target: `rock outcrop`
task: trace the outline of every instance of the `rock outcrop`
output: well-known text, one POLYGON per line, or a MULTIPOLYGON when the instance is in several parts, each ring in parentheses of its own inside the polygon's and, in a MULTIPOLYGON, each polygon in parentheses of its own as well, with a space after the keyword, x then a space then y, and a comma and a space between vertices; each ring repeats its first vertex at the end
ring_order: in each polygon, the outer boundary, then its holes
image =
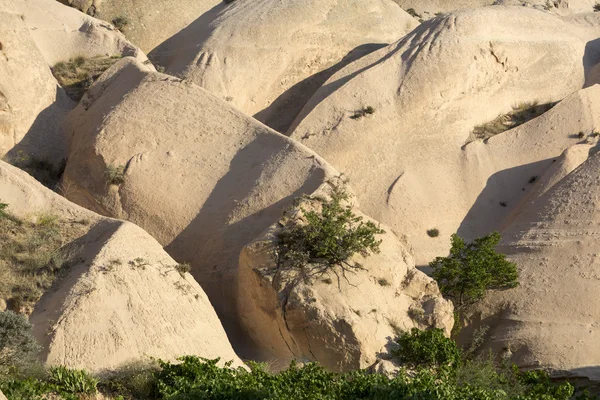
POLYGON ((96 17, 110 22, 116 18, 123 17, 128 21, 123 30, 128 38, 145 52, 149 52, 167 39, 184 29, 190 24, 205 13, 222 9, 226 6, 222 0, 180 0, 175 2, 169 1, 138 0, 134 3, 120 0, 102 0, 100 4, 94 8, 96 17))
MULTIPOLYGON (((325 273, 316 272, 319 267, 308 264, 301 269, 278 260, 280 234, 287 227, 304 221, 304 212, 318 210, 328 188, 327 184, 312 197, 302 200, 297 206, 287 211, 285 218, 275 224, 241 251, 239 271, 239 313, 246 330, 258 345, 265 360, 275 359, 285 364, 294 359, 305 359, 318 362, 331 370, 350 370, 368 367, 377 361, 378 356, 387 353, 398 331, 407 331, 414 327, 424 329, 434 327, 444 329, 449 336, 454 322, 452 303, 442 298, 436 283, 415 267, 412 257, 396 235, 389 228, 381 226, 386 232, 376 238, 381 241, 380 252, 366 257, 357 254, 347 261, 348 265, 360 264, 362 269, 345 271, 340 267, 329 268, 325 273)), ((355 210, 356 215, 369 219, 355 210)))
POLYGON ((173 75, 181 76, 194 82, 280 132, 284 132, 308 99, 333 73, 351 61, 400 38, 417 26, 418 22, 389 0, 371 1, 367 4, 359 0, 257 0, 253 1, 238 1, 216 7, 150 53, 150 57, 173 75))
POLYGON ((483 304, 478 305, 468 318, 469 326, 461 339, 467 341, 472 330, 485 325, 490 326, 489 335, 483 349, 491 349, 507 357, 521 367, 532 368, 548 368, 559 374, 583 376, 596 380, 600 379, 599 363, 600 354, 595 345, 599 339, 597 325, 599 309, 597 303, 599 265, 597 247, 600 216, 598 204, 600 197, 600 155, 595 147, 590 147, 590 158, 548 190, 540 197, 527 205, 523 212, 503 233, 504 237, 498 249, 519 266, 520 286, 511 290, 490 293, 483 304))
POLYGON ((68 146, 62 135, 60 123, 75 105, 58 85, 42 55, 35 44, 25 23, 18 14, 0 11, 0 157, 12 150, 11 156, 17 157, 19 151, 58 164, 66 154, 68 146))
POLYGON ((571 96, 546 114, 512 130, 483 141, 472 138, 473 128, 519 107, 526 111, 534 101, 540 104, 561 100, 584 86, 586 74, 600 59, 600 16, 595 13, 563 18, 529 8, 494 6, 448 14, 426 22, 400 41, 354 62, 337 73, 313 96, 290 129, 291 136, 313 149, 350 178, 353 186, 361 188, 359 196, 362 211, 408 236, 415 249, 417 265, 422 265, 448 252, 450 234, 457 232, 470 240, 498 228, 526 192, 530 177, 541 176, 552 160, 577 141, 578 132, 589 134, 596 128, 599 87, 591 87, 571 96), (426 233, 431 228, 440 229, 440 237, 432 239, 426 233))
POLYGON ((27 174, 0 161, 0 202, 9 204, 10 214, 23 220, 28 220, 42 214, 52 216, 64 241, 64 246, 54 252, 64 261, 52 286, 37 303, 30 318, 34 328, 34 334, 43 347, 43 359, 47 365, 63 365, 73 368, 83 368, 95 372, 117 368, 120 364, 154 357, 172 360, 182 355, 193 354, 210 358, 220 357, 224 360, 233 360, 235 365, 243 365, 234 352, 220 323, 205 293, 184 267, 175 262, 150 235, 131 223, 105 218, 73 204, 42 186, 27 174))
POLYGON ((314 191, 319 185, 337 172, 312 151, 250 118, 193 83, 148 70, 144 65, 131 59, 124 59, 108 70, 90 89, 69 118, 69 135, 73 135, 71 150, 62 183, 66 197, 79 204, 103 214, 132 221, 153 235, 178 262, 191 262, 193 275, 206 290, 227 328, 237 324, 235 300, 237 267, 240 250, 280 217, 282 211, 294 198, 314 191))
POLYGON ((48 65, 52 66, 58 62, 81 56, 86 57, 119 55, 136 57, 142 61, 147 59, 144 53, 137 47, 128 41, 125 36, 109 23, 86 15, 72 8, 59 3, 55 0, 7 0, 14 1, 13 11, 22 17, 33 39, 48 65))

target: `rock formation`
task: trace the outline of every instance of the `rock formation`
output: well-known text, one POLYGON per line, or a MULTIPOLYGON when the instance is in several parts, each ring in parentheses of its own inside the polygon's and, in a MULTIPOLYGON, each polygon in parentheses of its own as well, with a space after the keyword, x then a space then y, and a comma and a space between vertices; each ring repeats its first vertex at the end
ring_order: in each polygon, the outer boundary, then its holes
MULTIPOLYGON (((490 293, 485 302, 473 309, 468 319, 470 328, 465 331, 462 340, 467 340, 473 329, 486 325, 491 328, 484 349, 490 348, 507 357, 520 366, 530 368, 549 368, 559 373, 599 379, 598 361, 600 356, 594 345, 598 340, 596 299, 598 268, 597 239, 598 233, 598 200, 600 196, 600 178, 597 173, 600 166, 600 156, 596 153, 597 149, 590 146, 588 150, 594 155, 544 193, 541 197, 527 204, 523 212, 504 232, 504 239, 498 248, 519 266, 521 286, 507 291, 490 293)), ((571 155, 565 154, 565 161, 571 155)))
POLYGON ((417 264, 422 265, 447 252, 450 234, 456 232, 470 239, 496 229, 527 189, 527 181, 533 176, 540 176, 551 161, 574 143, 580 130, 587 136, 595 129, 597 95, 599 89, 592 87, 572 96, 541 117, 517 128, 484 141, 472 137, 473 128, 517 108, 526 111, 534 105, 561 100, 584 86, 586 73, 600 58, 600 48, 596 39, 600 33, 600 16, 595 13, 563 18, 529 8, 497 6, 457 12, 424 23, 400 41, 354 62, 337 73, 313 96, 290 129, 291 136, 317 152, 350 178, 353 187, 361 188, 359 195, 362 211, 399 232, 406 233, 415 250, 417 264), (426 231, 433 228, 441 230, 439 238, 428 238, 426 231))
POLYGON ((171 360, 184 354, 194 354, 210 358, 220 357, 224 360, 233 360, 235 365, 242 365, 232 348, 208 298, 184 267, 175 262, 150 235, 131 223, 104 218, 73 204, 42 186, 27 174, 0 161, 0 202, 8 204, 10 213, 16 217, 28 220, 42 214, 51 215, 56 219, 65 245, 56 251, 64 261, 53 285, 36 305, 30 319, 34 327, 34 334, 43 347, 43 358, 46 364, 82 368, 95 372, 114 369, 123 363, 155 357, 171 360))
POLYGON ((70 117, 68 134, 74 136, 63 180, 66 198, 102 214, 128 220, 137 224, 154 236, 178 262, 191 262, 193 275, 207 291, 226 327, 237 324, 235 301, 237 264, 240 250, 280 217, 282 211, 293 198, 312 192, 323 182, 337 173, 323 160, 310 150, 248 117, 193 83, 148 70, 144 65, 131 59, 124 59, 108 70, 90 89, 70 117))
POLYGON ((284 132, 307 100, 329 76, 349 62, 398 39, 413 29, 419 23, 389 0, 371 1, 367 4, 359 0, 258 0, 254 1, 238 1, 216 7, 150 53, 150 57, 172 74, 191 80, 219 97, 230 102, 248 115, 252 115, 276 130, 284 132))
POLYGON ((279 236, 286 226, 301 222, 306 211, 318 209, 321 200, 326 193, 327 184, 310 198, 302 200, 296 207, 287 211, 285 218, 269 227, 265 232, 241 251, 239 271, 239 304, 242 323, 266 359, 275 359, 285 364, 294 359, 305 359, 318 362, 331 370, 350 370, 369 367, 383 354, 387 353, 398 331, 407 331, 414 327, 425 329, 432 327, 443 328, 449 336, 454 322, 452 303, 442 298, 436 283, 414 267, 413 259, 399 239, 389 228, 381 226, 387 232, 377 238, 382 240, 379 253, 365 257, 358 254, 346 262, 351 265, 359 263, 362 269, 344 272, 341 267, 332 268, 323 273, 311 272, 320 268, 304 265, 304 274, 297 268, 278 261, 279 236))

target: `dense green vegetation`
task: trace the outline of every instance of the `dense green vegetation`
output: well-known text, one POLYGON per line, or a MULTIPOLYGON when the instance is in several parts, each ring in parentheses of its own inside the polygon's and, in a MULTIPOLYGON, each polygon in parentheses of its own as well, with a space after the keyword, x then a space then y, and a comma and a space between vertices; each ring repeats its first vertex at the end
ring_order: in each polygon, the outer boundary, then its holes
POLYGON ((471 243, 467 243, 456 234, 452 235, 451 241, 452 246, 448 257, 438 257, 429 264, 433 270, 433 278, 438 282, 441 292, 452 299, 457 309, 481 299, 489 289, 506 289, 518 286, 518 274, 516 265, 506 260, 506 255, 496 252, 495 248, 501 238, 499 233, 495 232, 481 238, 476 239, 471 243))
MULTIPOLYGON (((0 380, 0 387, 10 399, 41 399, 45 393, 53 393, 64 399, 84 398, 98 389, 115 399, 224 400, 266 399, 291 400, 397 399, 444 400, 566 400, 572 397, 575 388, 568 383, 553 383, 545 372, 520 372, 514 367, 495 365, 491 359, 470 359, 438 330, 423 332, 415 330, 398 338, 399 348, 393 353, 411 369, 400 369, 397 376, 393 379, 364 370, 333 374, 314 362, 301 366, 295 363, 280 373, 270 373, 260 364, 250 362, 250 371, 240 368, 231 368, 230 364, 219 366, 217 360, 206 360, 191 356, 182 357, 178 363, 159 362, 157 367, 127 369, 112 376, 98 381, 83 371, 69 370, 61 367, 52 369, 39 379, 15 378, 0 380)), ((584 395, 579 399, 590 399, 584 395)))

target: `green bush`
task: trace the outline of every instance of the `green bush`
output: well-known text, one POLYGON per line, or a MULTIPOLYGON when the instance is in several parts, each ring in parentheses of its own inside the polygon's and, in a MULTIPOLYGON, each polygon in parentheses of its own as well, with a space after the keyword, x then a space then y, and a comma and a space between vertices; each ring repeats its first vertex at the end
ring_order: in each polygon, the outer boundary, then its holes
POLYGON ((8 204, 0 202, 0 218, 6 217, 8 215, 6 211, 7 207, 8 209, 8 204))
POLYGON ((305 269, 309 264, 311 269, 310 276, 318 276, 337 267, 341 268, 342 272, 363 267, 356 264, 351 264, 347 261, 356 253, 366 257, 371 253, 378 253, 381 240, 377 240, 376 235, 386 233, 371 221, 363 222, 363 218, 355 215, 349 205, 342 206, 342 202, 348 199, 348 195, 341 189, 335 188, 331 196, 331 200, 321 200, 321 212, 302 210, 307 224, 296 224, 283 230, 279 237, 280 245, 280 264, 285 263, 299 269, 305 269))
POLYGON ((129 25, 130 21, 128 17, 122 15, 116 17, 111 21, 115 28, 120 31, 123 32, 124 28, 128 25, 129 25))
POLYGON ((471 243, 467 243, 461 238, 455 234, 451 237, 452 246, 448 257, 438 257, 429 264, 433 270, 433 278, 438 282, 441 292, 452 299, 458 308, 482 299, 488 289, 504 289, 518 286, 518 274, 516 265, 506 260, 506 256, 495 251, 495 247, 501 239, 500 233, 494 232, 471 243))
POLYGON ((98 380, 93 377, 83 370, 69 369, 63 366, 57 366, 59 367, 54 367, 49 370, 49 382, 59 388, 63 392, 74 394, 93 394, 97 392, 97 388, 98 380))
POLYGON ((460 350, 452 339, 446 338, 442 329, 435 329, 422 331, 414 327, 410 333, 402 333, 397 340, 400 348, 392 350, 392 354, 397 357, 400 362, 413 368, 419 367, 444 368, 456 368, 461 364, 462 354, 460 350))
POLYGON ((18 373, 28 368, 28 366, 36 361, 40 348, 31 332, 31 325, 24 316, 15 313, 11 311, 0 312, 0 378, 13 374, 18 373))
POLYGON ((105 176, 109 184, 115 185, 119 185, 125 183, 125 176, 124 178, 125 170, 125 166, 117 166, 107 165, 105 172, 105 176))

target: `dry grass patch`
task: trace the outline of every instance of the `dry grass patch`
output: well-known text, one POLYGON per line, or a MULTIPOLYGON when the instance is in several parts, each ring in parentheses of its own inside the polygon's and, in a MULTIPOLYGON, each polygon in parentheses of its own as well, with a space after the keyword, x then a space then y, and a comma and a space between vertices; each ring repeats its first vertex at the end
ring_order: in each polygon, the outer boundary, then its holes
POLYGON ((86 58, 80 56, 65 62, 59 62, 52 68, 52 72, 59 83, 73 100, 78 101, 82 98, 85 92, 102 73, 116 62, 122 56, 98 56, 90 58, 86 58))
POLYGON ((36 301, 53 283, 58 273, 65 265, 65 259, 60 248, 77 236, 83 233, 86 228, 81 223, 64 221, 51 214, 39 214, 34 222, 22 220, 11 215, 5 204, 0 213, 0 299, 5 299, 10 309, 18 312, 22 310, 31 310, 36 301))
POLYGON ((549 110, 557 104, 556 102, 541 104, 536 102, 521 103, 513 108, 513 111, 499 116, 488 123, 477 126, 473 129, 471 140, 477 140, 475 139, 486 140, 493 136, 514 128, 527 122, 541 115, 549 110))

